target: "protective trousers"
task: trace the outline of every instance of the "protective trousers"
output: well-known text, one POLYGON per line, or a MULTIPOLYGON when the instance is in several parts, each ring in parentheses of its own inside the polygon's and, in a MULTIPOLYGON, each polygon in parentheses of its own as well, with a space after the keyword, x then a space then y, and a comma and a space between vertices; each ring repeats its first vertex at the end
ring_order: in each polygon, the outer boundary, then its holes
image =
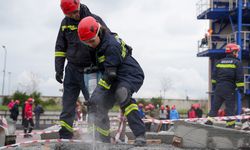
POLYGON ((34 127, 34 123, 32 118, 29 119, 24 119, 24 125, 23 123, 24 127, 24 132, 26 135, 28 129, 28 133, 31 133, 34 127))
POLYGON ((40 114, 36 114, 35 117, 35 128, 39 129, 40 127, 40 114))
POLYGON ((127 118, 129 126, 136 137, 145 134, 145 126, 139 115, 138 108, 138 106, 131 100, 132 93, 130 89, 126 84, 120 83, 113 86, 112 86, 110 90, 107 90, 102 87, 98 85, 91 97, 90 102, 94 104, 96 108, 92 115, 91 114, 90 112, 89 116, 93 116, 92 120, 95 126, 96 136, 97 140, 102 140, 100 141, 109 143, 110 141, 110 123, 108 113, 109 109, 113 107, 116 102, 120 103, 120 106, 123 112, 127 118))
POLYGON ((59 132, 60 138, 67 139, 71 139, 73 136, 73 127, 72 129, 74 119, 75 117, 76 102, 79 96, 81 90, 86 101, 87 100, 89 99, 89 94, 85 86, 83 72, 80 72, 77 67, 72 64, 68 63, 65 69, 65 75, 63 85, 64 89, 63 90, 62 104, 63 106, 62 111, 60 115, 60 124, 62 127, 59 132))
MULTIPOLYGON (((208 115, 210 117, 216 117, 218 113, 218 112, 224 101, 225 103, 225 110, 226 116, 234 116, 235 114, 235 91, 233 90, 229 90, 225 87, 221 87, 225 89, 225 90, 218 89, 216 90, 215 91, 214 103, 213 103, 210 111, 208 115)), ((235 121, 233 120, 228 120, 227 122, 227 126, 230 126, 235 124, 235 121)))

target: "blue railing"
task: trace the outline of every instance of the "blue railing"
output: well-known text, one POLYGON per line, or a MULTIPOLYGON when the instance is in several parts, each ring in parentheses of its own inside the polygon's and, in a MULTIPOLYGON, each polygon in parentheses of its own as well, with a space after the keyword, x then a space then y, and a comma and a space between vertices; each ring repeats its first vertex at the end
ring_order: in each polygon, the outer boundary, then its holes
MULTIPOLYGON (((222 8, 230 10, 237 8, 237 4, 238 0, 199 0, 196 4, 196 10, 197 16, 208 10, 214 11, 213 10, 218 8, 222 8)), ((245 0, 245 4, 244 5, 246 4, 247 6, 247 0, 245 0)))

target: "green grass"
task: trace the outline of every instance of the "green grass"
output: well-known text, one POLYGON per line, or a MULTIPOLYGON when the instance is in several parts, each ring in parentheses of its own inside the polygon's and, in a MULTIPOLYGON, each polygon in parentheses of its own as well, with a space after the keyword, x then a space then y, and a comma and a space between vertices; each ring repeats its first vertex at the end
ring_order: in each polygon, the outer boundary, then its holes
POLYGON ((2 106, 4 105, 0 106, 0 110, 3 111, 7 111, 8 109, 8 107, 6 106, 2 106))
POLYGON ((180 109, 178 110, 177 110, 179 114, 187 114, 187 111, 189 110, 185 109, 180 109))
POLYGON ((62 106, 60 105, 48 105, 50 106, 45 106, 44 110, 45 108, 45 111, 61 111, 62 110, 62 106))

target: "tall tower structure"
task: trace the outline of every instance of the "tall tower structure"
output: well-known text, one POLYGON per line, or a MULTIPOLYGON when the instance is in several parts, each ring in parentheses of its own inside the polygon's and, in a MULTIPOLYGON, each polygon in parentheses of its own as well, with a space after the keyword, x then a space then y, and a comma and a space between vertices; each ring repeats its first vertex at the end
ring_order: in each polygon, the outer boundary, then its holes
MULTIPOLYGON (((197 57, 209 57, 209 67, 208 65, 209 72, 209 100, 211 105, 213 102, 213 97, 211 79, 212 70, 214 65, 217 60, 225 56, 225 46, 229 43, 237 43, 241 48, 239 55, 239 59, 242 61, 244 70, 244 81, 245 85, 244 92, 244 104, 246 107, 250 107, 250 58, 249 54, 250 46, 250 0, 199 0, 197 4, 197 19, 202 20, 209 19, 209 28, 206 37, 198 41, 198 50, 197 57)), ((239 114, 242 105, 239 95, 237 99, 238 109, 239 114)))

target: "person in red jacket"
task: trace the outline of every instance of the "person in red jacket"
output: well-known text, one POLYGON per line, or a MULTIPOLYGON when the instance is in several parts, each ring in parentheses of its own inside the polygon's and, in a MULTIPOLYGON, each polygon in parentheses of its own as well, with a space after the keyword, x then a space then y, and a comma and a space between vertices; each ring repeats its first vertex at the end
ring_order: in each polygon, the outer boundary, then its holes
POLYGON ((31 133, 34 127, 33 116, 32 108, 33 102, 34 101, 33 98, 27 98, 29 99, 25 102, 24 111, 24 134, 25 132, 24 138, 30 137, 31 135, 29 133, 31 133), (28 130, 28 134, 27 134, 27 130, 28 130))
POLYGON ((12 99, 8 104, 9 105, 7 105, 9 110, 11 110, 15 103, 16 102, 12 99))
POLYGON ((197 118, 197 115, 195 111, 195 107, 196 106, 192 105, 188 112, 188 118, 197 118))

